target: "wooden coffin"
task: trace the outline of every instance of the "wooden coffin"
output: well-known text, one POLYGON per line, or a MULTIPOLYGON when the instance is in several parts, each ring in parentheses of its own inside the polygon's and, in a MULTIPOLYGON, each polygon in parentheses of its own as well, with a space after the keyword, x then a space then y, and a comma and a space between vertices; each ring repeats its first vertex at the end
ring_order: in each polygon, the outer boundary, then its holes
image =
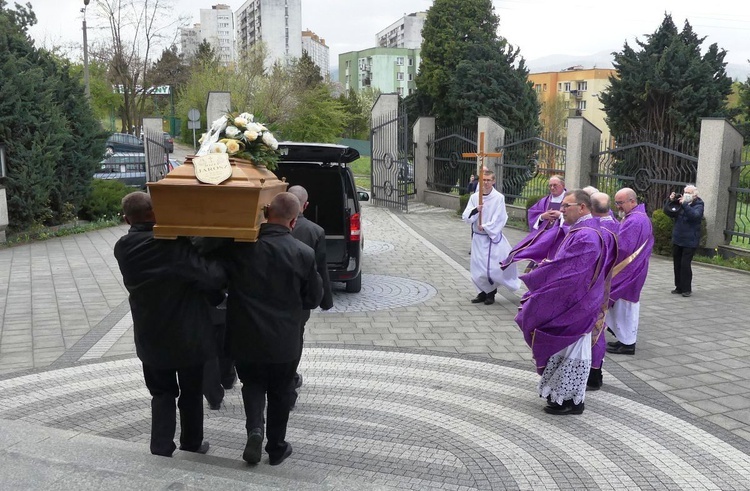
POLYGON ((286 191, 288 184, 281 180, 264 166, 257 166, 246 160, 230 158, 232 174, 230 178, 218 185, 202 183, 196 178, 194 166, 192 162, 193 156, 189 156, 183 165, 176 168, 160 181, 147 183, 157 223, 153 229, 156 239, 174 239, 179 236, 222 237, 232 238, 236 240, 253 242, 257 240, 261 223, 265 221, 263 209, 277 194, 286 191))

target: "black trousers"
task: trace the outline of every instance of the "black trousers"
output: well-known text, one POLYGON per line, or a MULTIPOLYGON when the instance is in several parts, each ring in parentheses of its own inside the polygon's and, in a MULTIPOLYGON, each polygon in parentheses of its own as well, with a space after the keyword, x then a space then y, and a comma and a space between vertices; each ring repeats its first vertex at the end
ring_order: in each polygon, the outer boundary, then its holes
POLYGON ((290 410, 290 393, 289 388, 297 368, 298 360, 285 363, 258 363, 236 362, 237 372, 242 383, 242 390, 243 402, 246 415, 246 428, 248 433, 255 428, 264 428, 264 414, 266 398, 268 403, 265 431, 267 438, 266 451, 271 458, 281 458, 288 445, 285 439, 290 410))
POLYGON ((236 378, 236 372, 233 361, 226 351, 225 347, 226 325, 224 324, 213 325, 215 339, 214 354, 205 364, 203 379, 203 392, 206 399, 210 405, 217 405, 221 403, 224 397, 224 390, 232 387, 236 378))
POLYGON ((697 248, 682 247, 673 244, 673 260, 675 283, 676 289, 682 292, 692 292, 692 274, 691 263, 697 248))
POLYGON ((181 448, 192 451, 199 448, 203 440, 203 410, 202 387, 203 363, 197 365, 178 369, 158 369, 143 363, 143 370, 146 385, 152 396, 151 406, 152 412, 152 420, 150 449, 152 454, 166 456, 171 456, 176 448, 174 441, 176 426, 176 415, 175 398, 179 409, 181 426, 180 441, 181 448))

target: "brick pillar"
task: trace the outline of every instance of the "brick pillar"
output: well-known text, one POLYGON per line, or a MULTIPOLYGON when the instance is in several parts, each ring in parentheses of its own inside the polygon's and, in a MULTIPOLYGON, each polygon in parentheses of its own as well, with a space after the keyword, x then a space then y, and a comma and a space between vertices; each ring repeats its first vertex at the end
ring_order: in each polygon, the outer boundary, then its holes
POLYGON ((424 202, 424 194, 427 187, 429 160, 428 162, 429 152, 428 143, 429 137, 435 133, 435 117, 420 117, 413 126, 414 158, 415 183, 418 202, 424 202))
POLYGON ((568 122, 568 127, 565 172, 565 185, 568 190, 579 189, 591 185, 591 173, 594 169, 595 161, 591 159, 591 154, 599 151, 602 132, 590 122, 582 117, 569 117, 568 122))
POLYGON ((4 187, 0 185, 0 243, 5 243, 7 240, 5 231, 9 223, 7 201, 6 191, 4 187))
POLYGON ((726 243, 724 231, 727 224, 728 212, 730 208, 728 188, 731 184, 731 166, 733 159, 738 160, 741 155, 743 144, 743 137, 727 120, 719 118, 704 118, 701 122, 700 137, 696 185, 704 202, 704 216, 706 220, 707 232, 706 248, 713 249, 726 243))

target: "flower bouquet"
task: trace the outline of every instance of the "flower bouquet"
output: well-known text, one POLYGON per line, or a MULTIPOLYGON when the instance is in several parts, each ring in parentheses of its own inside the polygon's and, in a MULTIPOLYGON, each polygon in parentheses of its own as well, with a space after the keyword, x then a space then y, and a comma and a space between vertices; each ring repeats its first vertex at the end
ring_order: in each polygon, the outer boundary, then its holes
POLYGON ((254 121, 254 116, 249 113, 243 113, 236 115, 229 113, 213 122, 211 129, 200 138, 201 147, 196 155, 201 156, 211 153, 225 153, 232 157, 248 160, 257 165, 262 165, 271 170, 275 169, 279 159, 278 142, 268 128, 262 124, 254 121))

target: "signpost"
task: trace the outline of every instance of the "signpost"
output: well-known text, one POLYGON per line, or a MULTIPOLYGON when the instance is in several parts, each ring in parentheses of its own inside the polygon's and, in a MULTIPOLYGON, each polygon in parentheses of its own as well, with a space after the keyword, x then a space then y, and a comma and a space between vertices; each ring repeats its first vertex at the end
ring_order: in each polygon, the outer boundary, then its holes
POLYGON ((200 110, 193 108, 188 111, 188 129, 193 129, 194 151, 197 150, 196 134, 195 131, 196 129, 200 129, 200 110))

